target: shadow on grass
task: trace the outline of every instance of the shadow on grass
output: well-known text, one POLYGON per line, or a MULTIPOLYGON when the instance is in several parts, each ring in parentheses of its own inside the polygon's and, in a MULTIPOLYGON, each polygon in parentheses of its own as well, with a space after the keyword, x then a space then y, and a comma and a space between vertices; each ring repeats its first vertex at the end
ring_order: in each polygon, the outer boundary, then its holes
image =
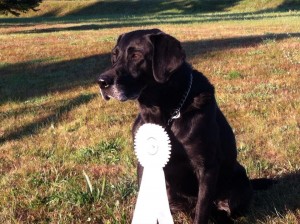
POLYGON ((26 31, 23 33, 37 33, 61 31, 68 30, 83 30, 109 28, 114 28, 130 26, 139 26, 163 24, 180 24, 200 22, 212 22, 221 21, 242 20, 249 19, 247 20, 263 19, 276 17, 299 16, 297 15, 267 15, 264 13, 273 12, 283 12, 300 9, 300 4, 299 0, 286 0, 276 8, 274 8, 253 12, 230 13, 230 12, 225 13, 230 7, 239 4, 240 0, 212 0, 184 1, 107 1, 107 0, 94 3, 70 12, 63 16, 58 16, 61 9, 54 9, 36 17, 20 18, 0 18, 0 23, 4 23, 0 27, 9 27, 17 24, 21 26, 30 26, 39 23, 66 23, 95 22, 100 22, 105 24, 95 24, 69 27, 67 28, 56 28, 26 31), (216 13, 208 15, 204 13, 216 13))
POLYGON ((280 11, 293 10, 299 10, 300 8, 300 0, 286 0, 282 2, 283 3, 279 5, 276 9, 276 11, 280 11))
POLYGON ((83 58, 59 62, 48 62, 49 59, 43 59, 17 64, 7 64, 0 67, 1 80, 0 87, 0 96, 1 94, 0 104, 9 101, 17 101, 22 102, 34 97, 38 97, 46 95, 52 92, 62 91, 66 91, 74 87, 87 85, 92 83, 96 80, 96 76, 102 71, 109 61, 109 54, 101 54, 83 58))
MULTIPOLYGON (((92 24, 77 25, 79 21, 75 20, 76 25, 69 26, 65 27, 58 27, 44 28, 38 29, 34 26, 32 30, 16 31, 11 31, 8 33, 20 34, 43 33, 59 32, 68 31, 77 31, 96 30, 113 28, 130 27, 136 27, 156 25, 169 24, 185 24, 207 22, 230 21, 234 21, 255 20, 275 18, 294 17, 298 17, 298 14, 264 14, 268 11, 260 11, 262 12, 250 13, 237 13, 215 14, 208 14, 192 16, 193 15, 186 16, 182 16, 182 14, 176 15, 162 15, 151 17, 142 17, 138 18, 134 17, 122 18, 109 18, 105 20, 100 20, 95 24, 94 19, 92 24)), ((72 17, 66 17, 64 22, 72 22, 72 17)), ((2 28, 9 27, 9 21, 5 21, 7 22, 2 28)), ((28 19, 24 18, 18 22, 22 22, 24 20, 31 20, 31 18, 28 19)), ((28 24, 28 28, 33 25, 28 24)), ((24 24, 19 24, 24 27, 24 24)), ((17 23, 17 20, 13 20, 17 23)), ((60 23, 59 19, 57 22, 60 23)), ((88 18, 86 22, 88 22, 88 18)))
MULTIPOLYGON (((109 54, 101 54, 68 61, 51 63, 46 63, 41 60, 18 64, 5 65, 0 68, 1 77, 0 90, 1 97, 0 104, 11 101, 24 102, 31 98, 38 97, 42 97, 52 92, 67 91, 72 88, 79 86, 83 86, 91 84, 96 80, 98 74, 102 72, 109 63, 109 54)), ((190 58, 212 51, 219 50, 223 50, 240 47, 255 46, 261 44, 267 40, 281 40, 294 37, 300 37, 300 33, 281 33, 279 34, 270 34, 253 36, 249 36, 221 39, 212 39, 188 42, 184 42, 183 46, 190 58)), ((41 126, 49 125, 51 122, 59 119, 60 114, 65 113, 75 107, 92 99, 94 95, 82 96, 72 100, 65 106, 59 107, 54 113, 31 124, 29 124, 0 138, 0 144, 7 140, 13 140, 37 132, 41 126)))
MULTIPOLYGON (((25 63, 2 65, 0 69, 1 76, 0 91, 1 98, 0 103, 12 101, 23 102, 31 98, 44 96, 52 92, 65 91, 78 86, 83 86, 91 84, 96 80, 98 74, 102 72, 109 63, 109 54, 101 54, 73 60, 67 61, 50 63, 43 59, 25 63)), ((183 46, 190 58, 209 52, 217 50, 224 50, 234 48, 253 46, 261 44, 268 39, 275 40, 281 40, 296 37, 300 37, 300 33, 281 33, 279 34, 271 34, 239 37, 220 39, 213 39, 188 42, 184 42, 183 46)), ((47 118, 43 118, 35 123, 28 125, 17 131, 9 134, 1 138, 0 142, 17 138, 32 132, 29 130, 36 130, 38 126, 54 118, 55 114, 47 118)), ((58 110, 66 110, 70 107, 64 107, 58 110)))
MULTIPOLYGON (((2 65, 0 68, 1 77, 0 90, 1 99, 0 104, 9 101, 25 101, 33 97, 40 97, 52 92, 62 91, 66 91, 74 87, 88 85, 92 83, 96 80, 98 74, 100 74, 110 62, 109 54, 103 54, 67 61, 51 63, 46 61, 40 60, 17 64, 2 65)), ((213 39, 185 42, 182 43, 185 50, 190 58, 212 51, 219 50, 223 50, 242 47, 255 46, 264 43, 264 41, 273 40, 281 40, 296 37, 300 37, 300 33, 280 33, 278 34, 271 34, 237 37, 221 39, 213 39)))
POLYGON ((18 139, 34 134, 38 133, 40 129, 47 127, 58 122, 62 116, 75 108, 80 106, 80 105, 88 103, 91 100, 97 96, 97 94, 84 94, 86 95, 81 95, 74 98, 70 100, 66 100, 66 104, 65 102, 64 105, 58 107, 50 114, 46 116, 40 118, 31 123, 25 125, 15 130, 0 137, 0 145, 6 141, 8 141, 18 139))
MULTIPOLYGON (((73 60, 60 62, 49 63, 47 59, 40 59, 29 62, 16 64, 5 64, 0 67, 1 80, 0 85, 0 104, 13 101, 21 103, 30 100, 40 100, 35 97, 43 97, 52 92, 58 92, 67 91, 75 87, 89 85, 95 82, 97 75, 102 71, 109 61, 109 54, 101 54, 73 60)), ((59 121, 61 116, 79 106, 87 103, 98 95, 96 94, 89 94, 87 95, 81 95, 63 103, 63 105, 57 108, 49 115, 43 116, 33 122, 11 131, 0 136, 0 145, 6 141, 18 139, 37 133, 41 129, 59 121)), ((23 113, 25 111, 19 111, 11 113, 15 116, 19 116, 17 114, 23 113)), ((1 113, 0 118, 10 116, 10 114, 5 113, 1 113)))
MULTIPOLYGON (((282 218, 286 213, 290 211, 296 214, 295 211, 300 208, 300 170, 292 173, 284 175, 276 179, 278 181, 274 186, 269 189, 265 191, 259 191, 255 192, 254 197, 253 204, 248 216, 249 223, 255 223, 259 220, 265 220, 269 216, 282 218)), ((300 220, 300 217, 297 217, 298 221, 300 220)))
POLYGON ((164 24, 185 24, 205 22, 229 21, 244 20, 255 20, 272 18, 297 16, 299 15, 290 15, 286 14, 282 15, 276 15, 272 14, 268 15, 261 14, 245 13, 232 13, 230 14, 197 16, 197 18, 192 17, 172 16, 161 16, 153 18, 143 18, 139 19, 135 18, 117 19, 110 21, 105 21, 98 24, 96 23, 90 24, 78 25, 63 27, 56 27, 37 29, 34 26, 32 30, 18 31, 12 31, 8 33, 20 34, 43 33, 47 33, 69 31, 76 31, 97 30, 113 28, 130 27, 136 27, 156 25, 157 26, 164 24), (175 19, 178 17, 178 20, 175 19))
POLYGON ((188 54, 189 57, 192 57, 216 50, 220 51, 221 50, 231 49, 235 48, 255 46, 271 40, 274 41, 278 41, 290 38, 299 37, 300 37, 300 33, 273 33, 275 34, 269 33, 271 34, 260 35, 256 35, 237 37, 217 39, 212 39, 197 41, 186 42, 182 43, 182 44, 184 48, 188 54))
POLYGON ((105 0, 97 2, 86 7, 75 10, 67 14, 67 16, 76 16, 95 15, 103 17, 109 17, 116 14, 121 15, 151 15, 159 13, 174 13, 189 14, 205 12, 210 12, 223 11, 239 2, 240 0, 213 0, 182 1, 176 1, 172 0, 166 1, 127 1, 122 1, 118 0, 114 1, 105 0))
MULTIPOLYGON (((77 9, 68 13, 64 17, 84 17, 88 15, 91 16, 101 18, 121 17, 132 16, 139 16, 172 15, 172 16, 179 15, 184 16, 188 15, 192 15, 204 13, 221 12, 225 12, 232 7, 239 4, 240 0, 200 0, 178 1, 171 0, 167 1, 158 1, 160 0, 152 1, 112 1, 104 0, 106 1, 96 2, 83 8, 77 9)), ((278 7, 270 9, 270 11, 277 12, 285 11, 290 10, 295 10, 300 8, 300 0, 285 0, 278 7)), ((58 11, 54 11, 50 13, 48 12, 40 16, 42 17, 58 15, 58 11)))

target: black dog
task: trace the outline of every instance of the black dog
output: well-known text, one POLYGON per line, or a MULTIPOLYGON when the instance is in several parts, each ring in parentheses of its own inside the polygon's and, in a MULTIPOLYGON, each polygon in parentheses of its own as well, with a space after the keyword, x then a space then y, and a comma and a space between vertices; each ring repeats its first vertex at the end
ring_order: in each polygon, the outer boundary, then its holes
MULTIPOLYGON (((169 200, 172 211, 181 210, 187 210, 194 213, 194 223, 206 224, 211 216, 216 222, 225 223, 232 222, 231 217, 238 215, 246 210, 252 197, 252 187, 244 169, 237 161, 237 154, 235 138, 231 128, 217 104, 214 94, 214 88, 204 75, 193 69, 185 60, 185 54, 179 41, 157 29, 151 30, 138 30, 121 35, 118 39, 117 44, 112 52, 112 67, 100 75, 98 80, 103 98, 107 100, 114 98, 121 101, 138 99, 140 112, 133 126, 133 135, 143 123, 154 123, 165 127, 171 139, 172 148, 170 161, 164 169, 165 173, 169 200)), ((140 181, 142 173, 142 167, 138 165, 138 176, 140 181)))

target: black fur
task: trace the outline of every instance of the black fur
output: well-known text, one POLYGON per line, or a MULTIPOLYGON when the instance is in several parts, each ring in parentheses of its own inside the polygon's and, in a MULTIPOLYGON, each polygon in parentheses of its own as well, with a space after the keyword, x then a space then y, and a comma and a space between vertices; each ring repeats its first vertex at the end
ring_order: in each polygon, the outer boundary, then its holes
MULTIPOLYGON (((184 210, 194 215, 194 223, 207 224, 210 217, 217 223, 232 223, 231 217, 241 214, 247 209, 252 196, 252 187, 244 169, 237 161, 237 154, 235 138, 232 130, 225 117, 217 105, 214 93, 214 87, 203 74, 193 69, 185 60, 185 54, 179 41, 173 37, 158 30, 139 30, 124 34, 119 37, 116 47, 112 50, 112 67, 100 75, 98 80, 103 98, 107 100, 112 97, 122 101, 135 99, 139 102, 140 112, 133 126, 133 136, 143 123, 154 123, 165 127, 170 137, 172 148, 170 161, 164 169, 165 173, 169 200, 172 211, 184 210), (192 75, 193 83, 187 98, 181 110, 181 118, 173 120, 168 126, 168 121, 189 88, 190 75, 192 75)), ((140 181, 142 173, 142 167, 138 164, 138 177, 140 181)))

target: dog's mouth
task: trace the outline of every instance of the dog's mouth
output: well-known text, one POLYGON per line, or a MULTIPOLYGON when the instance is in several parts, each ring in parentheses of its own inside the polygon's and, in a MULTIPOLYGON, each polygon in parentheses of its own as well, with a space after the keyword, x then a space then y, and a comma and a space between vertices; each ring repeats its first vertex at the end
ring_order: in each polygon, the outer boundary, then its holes
POLYGON ((108 95, 102 95, 103 99, 107 101, 109 101, 112 97, 108 95))
POLYGON ((100 88, 100 93, 103 99, 107 101, 111 99, 109 98, 112 98, 110 95, 106 94, 106 92, 100 88))
POLYGON ((139 93, 125 94, 125 93, 121 91, 117 91, 117 90, 113 88, 112 90, 108 91, 101 89, 100 90, 101 95, 104 100, 108 101, 112 98, 122 102, 124 102, 128 100, 136 100, 139 96, 140 95, 139 93))

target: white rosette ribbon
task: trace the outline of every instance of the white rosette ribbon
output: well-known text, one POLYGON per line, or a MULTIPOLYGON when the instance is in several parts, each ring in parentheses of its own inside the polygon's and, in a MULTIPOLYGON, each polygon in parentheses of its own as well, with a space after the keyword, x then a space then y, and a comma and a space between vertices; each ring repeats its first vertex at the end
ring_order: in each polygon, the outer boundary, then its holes
POLYGON ((133 217, 132 224, 158 224, 173 224, 173 221, 169 206, 166 188, 165 178, 163 168, 167 163, 170 157, 171 149, 170 141, 168 135, 162 126, 154 124, 146 123, 139 128, 135 137, 135 152, 139 162, 143 167, 143 174, 139 190, 139 192, 133 217))

